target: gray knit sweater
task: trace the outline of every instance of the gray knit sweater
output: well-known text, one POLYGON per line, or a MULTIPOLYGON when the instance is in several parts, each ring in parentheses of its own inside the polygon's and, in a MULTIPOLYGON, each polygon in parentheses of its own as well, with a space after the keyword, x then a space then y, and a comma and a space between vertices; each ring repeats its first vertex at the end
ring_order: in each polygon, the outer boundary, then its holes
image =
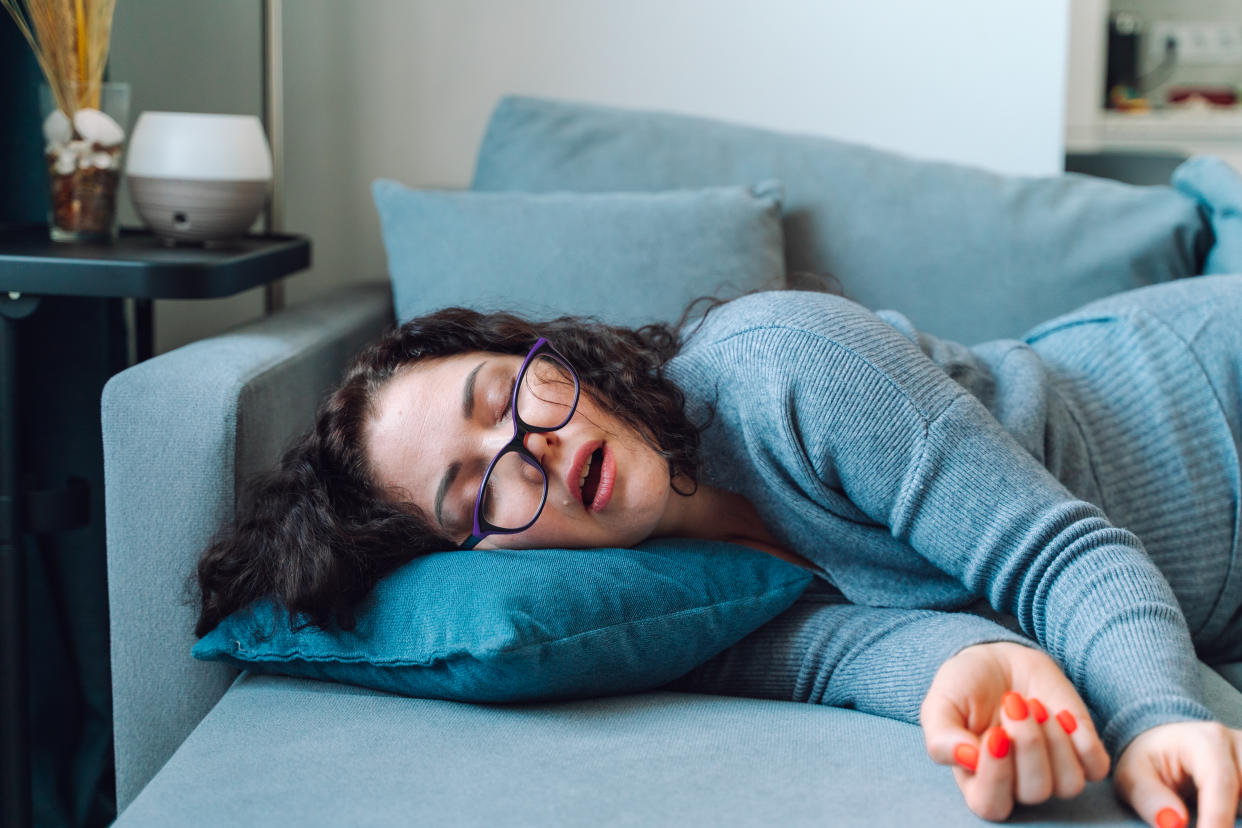
MULTIPOLYGON (((1059 347, 1077 348, 1070 338, 1051 336, 1045 356, 1034 348, 1040 328, 1023 340, 1000 340, 970 348, 918 332, 900 312, 871 310, 831 294, 787 291, 750 295, 714 310, 667 369, 697 421, 712 417, 702 439, 702 481, 746 495, 778 539, 819 566, 822 579, 781 623, 805 622, 806 601, 819 603, 814 633, 800 632, 799 647, 815 646, 815 670, 793 644, 729 650, 674 685, 687 690, 779 696, 851 707, 916 723, 922 699, 939 664, 967 645, 995 640, 1035 641, 1060 663, 1091 709, 1106 747, 1115 759, 1134 736, 1158 723, 1215 718, 1203 702, 1194 644, 1177 596, 1136 533, 1107 517, 1103 505, 1111 496, 1128 519, 1147 526, 1169 524, 1164 507, 1203 497, 1201 492, 1133 494, 1163 471, 1130 469, 1121 438, 1108 436, 1105 396, 1093 405, 1090 390, 1121 399, 1136 382, 1112 389, 1085 383, 1082 361, 1054 372, 1059 347)), ((1095 369, 1106 374, 1131 357, 1147 375, 1152 347, 1115 341, 1119 349, 1095 369)), ((1188 398, 1186 418, 1203 399, 1188 392, 1185 362, 1166 366, 1166 384, 1188 398)), ((1204 457, 1230 463, 1237 452, 1217 435, 1197 442, 1204 457)), ((1213 550, 1196 550, 1227 565, 1232 551, 1226 534, 1213 550)), ((1159 458, 1161 430, 1152 426, 1149 437, 1159 458)), ((1191 576, 1218 578, 1206 564, 1191 576)), ((1215 607, 1202 607, 1201 629, 1215 607)))

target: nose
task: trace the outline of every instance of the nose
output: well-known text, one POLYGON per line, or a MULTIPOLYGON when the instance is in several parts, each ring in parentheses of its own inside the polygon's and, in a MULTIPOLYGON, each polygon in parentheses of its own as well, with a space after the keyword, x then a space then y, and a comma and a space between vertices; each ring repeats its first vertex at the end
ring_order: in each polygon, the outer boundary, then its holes
POLYGON ((550 468, 545 460, 550 448, 559 445, 559 438, 555 432, 527 433, 523 439, 523 445, 540 463, 546 470, 550 468))

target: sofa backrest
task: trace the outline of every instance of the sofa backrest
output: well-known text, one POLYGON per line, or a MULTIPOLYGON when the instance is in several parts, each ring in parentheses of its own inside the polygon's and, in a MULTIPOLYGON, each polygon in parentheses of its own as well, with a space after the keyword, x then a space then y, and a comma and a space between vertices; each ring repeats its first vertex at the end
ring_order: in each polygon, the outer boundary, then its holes
POLYGON ((954 164, 924 161, 828 138, 787 134, 697 117, 517 96, 501 99, 491 118, 477 160, 473 189, 483 191, 645 191, 752 183, 773 178, 783 182, 786 268, 828 274, 840 281, 846 296, 872 309, 893 308, 907 314, 918 328, 966 343, 1016 336, 1045 319, 1112 292, 1199 273, 1213 234, 1193 200, 1167 186, 1136 186, 1080 175, 1039 178, 1010 177, 954 164))

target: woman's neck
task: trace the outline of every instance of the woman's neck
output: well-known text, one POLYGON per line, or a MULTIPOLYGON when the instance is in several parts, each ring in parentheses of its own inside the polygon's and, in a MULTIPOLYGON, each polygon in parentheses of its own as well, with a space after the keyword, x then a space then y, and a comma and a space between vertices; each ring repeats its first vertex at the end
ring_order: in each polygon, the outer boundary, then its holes
POLYGON ((783 547, 765 526, 756 508, 743 496, 726 490, 700 484, 692 495, 682 496, 674 493, 668 508, 653 535, 698 538, 735 543, 763 551, 813 571, 820 571, 803 557, 783 547))

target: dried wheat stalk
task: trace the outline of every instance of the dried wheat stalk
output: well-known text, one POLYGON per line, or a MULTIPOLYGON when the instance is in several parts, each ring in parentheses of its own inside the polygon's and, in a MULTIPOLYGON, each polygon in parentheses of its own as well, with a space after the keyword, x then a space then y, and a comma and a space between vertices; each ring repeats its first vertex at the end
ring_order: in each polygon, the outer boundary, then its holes
POLYGON ((115 0, 0 0, 13 18, 29 43, 46 78, 59 108, 71 118, 79 108, 99 108, 102 78, 108 54, 115 0))

